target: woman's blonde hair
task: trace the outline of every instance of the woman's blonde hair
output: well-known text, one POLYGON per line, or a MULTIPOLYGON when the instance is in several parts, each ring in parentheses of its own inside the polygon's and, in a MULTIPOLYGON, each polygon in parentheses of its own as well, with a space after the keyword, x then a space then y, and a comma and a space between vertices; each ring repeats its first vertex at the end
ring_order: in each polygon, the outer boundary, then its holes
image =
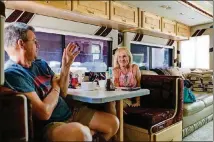
POLYGON ((124 47, 120 47, 116 50, 114 58, 114 68, 117 67, 119 67, 118 58, 118 56, 121 51, 125 51, 127 54, 129 58, 129 64, 127 65, 131 66, 133 61, 131 52, 127 49, 129 48, 124 47))

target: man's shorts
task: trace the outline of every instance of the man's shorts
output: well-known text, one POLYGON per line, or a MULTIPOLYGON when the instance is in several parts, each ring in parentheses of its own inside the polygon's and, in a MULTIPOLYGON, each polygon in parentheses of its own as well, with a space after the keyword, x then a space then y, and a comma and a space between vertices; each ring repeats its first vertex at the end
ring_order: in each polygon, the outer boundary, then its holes
POLYGON ((96 111, 96 110, 88 108, 87 106, 83 106, 79 108, 76 108, 73 110, 71 118, 70 118, 64 122, 53 122, 46 125, 44 129, 44 140, 47 141, 51 141, 52 133, 55 128, 61 125, 72 122, 78 122, 86 126, 89 126, 89 124, 93 117, 96 111))

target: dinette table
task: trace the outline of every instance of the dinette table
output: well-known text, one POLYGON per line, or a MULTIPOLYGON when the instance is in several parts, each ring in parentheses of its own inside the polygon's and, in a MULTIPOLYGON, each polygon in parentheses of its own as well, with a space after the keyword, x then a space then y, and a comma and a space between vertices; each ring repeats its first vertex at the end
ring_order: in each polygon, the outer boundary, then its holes
POLYGON ((98 88, 92 91, 87 91, 80 89, 74 89, 68 88, 68 96, 66 97, 70 97, 74 100, 80 101, 83 102, 95 104, 99 104, 108 102, 115 101, 117 102, 117 114, 120 121, 120 127, 118 133, 118 141, 122 141, 124 140, 123 131, 123 99, 136 97, 140 96, 149 95, 150 93, 151 92, 147 89, 141 89, 134 91, 122 91, 120 88, 115 90, 116 91, 107 91, 104 89, 98 88))

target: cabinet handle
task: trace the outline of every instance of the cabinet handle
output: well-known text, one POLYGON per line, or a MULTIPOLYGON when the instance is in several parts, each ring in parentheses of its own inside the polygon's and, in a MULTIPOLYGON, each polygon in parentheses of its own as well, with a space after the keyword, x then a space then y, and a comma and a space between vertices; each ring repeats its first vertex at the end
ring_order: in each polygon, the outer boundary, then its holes
POLYGON ((87 12, 91 14, 94 14, 94 12, 87 9, 87 12))
POLYGON ((126 22, 126 19, 122 19, 123 22, 126 22))

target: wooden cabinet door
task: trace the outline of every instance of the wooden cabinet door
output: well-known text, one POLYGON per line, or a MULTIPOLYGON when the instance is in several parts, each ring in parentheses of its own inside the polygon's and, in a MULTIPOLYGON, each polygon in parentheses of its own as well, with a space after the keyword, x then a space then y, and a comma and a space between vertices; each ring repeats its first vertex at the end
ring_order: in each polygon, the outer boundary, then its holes
POLYGON ((145 11, 141 11, 141 18, 142 22, 141 22, 142 24, 141 25, 143 28, 157 31, 161 31, 161 17, 159 16, 145 11))
POLYGON ((189 37, 190 35, 190 28, 187 26, 183 24, 177 23, 177 27, 176 25, 177 29, 177 36, 189 37))
POLYGON ((161 23, 162 21, 161 28, 162 26, 161 31, 164 33, 169 34, 174 36, 175 34, 176 36, 176 22, 175 21, 164 18, 162 18, 161 23))
POLYGON ((50 1, 46 0, 48 1, 44 0, 40 0, 42 1, 36 1, 34 2, 40 3, 45 5, 50 6, 61 9, 68 10, 70 11, 71 9, 71 0, 66 0, 60 1, 48 0, 50 1))
POLYGON ((72 10, 75 11, 85 14, 90 15, 101 17, 107 19, 109 19, 109 1, 89 1, 77 0, 73 0, 72 3, 72 10))
POLYGON ((71 0, 56 1, 53 0, 51 1, 47 1, 49 2, 51 6, 62 9, 67 10, 69 10, 70 12, 71 8, 71 0))
POLYGON ((137 27, 138 25, 138 9, 139 8, 135 7, 118 2, 112 1, 111 0, 110 7, 110 20, 111 20, 127 24, 132 25, 137 27))
POLYGON ((169 142, 179 140, 177 141, 182 141, 182 121, 178 122, 158 132, 154 134, 154 140, 155 142, 164 141, 169 142), (170 132, 170 136, 169 134, 170 132))

